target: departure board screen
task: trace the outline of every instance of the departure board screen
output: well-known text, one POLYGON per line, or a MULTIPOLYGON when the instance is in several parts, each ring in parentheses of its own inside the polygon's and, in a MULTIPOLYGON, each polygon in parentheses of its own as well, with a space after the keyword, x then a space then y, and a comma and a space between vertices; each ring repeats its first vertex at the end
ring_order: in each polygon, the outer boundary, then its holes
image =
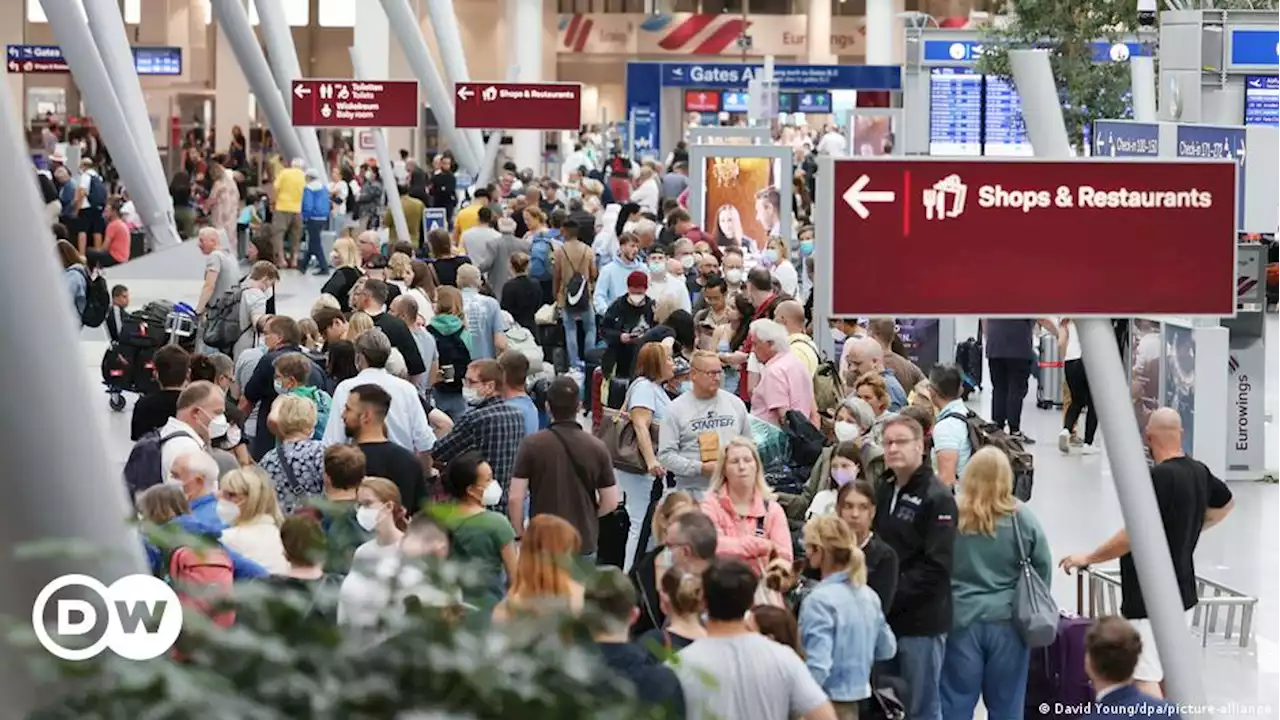
POLYGON ((931 105, 930 110, 930 131, 929 154, 937 156, 980 156, 982 152, 982 117, 983 77, 969 69, 945 67, 931 69, 930 84, 931 105))
POLYGON ((994 76, 987 76, 985 89, 984 154, 988 156, 1004 157, 1017 156, 1034 156, 1033 147, 1028 140, 1019 95, 1010 80, 994 76))

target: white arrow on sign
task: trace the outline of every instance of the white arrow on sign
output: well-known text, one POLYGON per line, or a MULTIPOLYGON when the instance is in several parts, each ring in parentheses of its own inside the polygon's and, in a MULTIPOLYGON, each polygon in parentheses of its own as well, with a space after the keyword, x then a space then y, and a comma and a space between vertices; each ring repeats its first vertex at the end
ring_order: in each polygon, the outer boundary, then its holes
POLYGON ((294 93, 296 97, 300 99, 311 94, 311 89, 307 86, 298 85, 294 87, 294 93))
POLYGON ((464 101, 468 100, 469 98, 474 96, 476 93, 466 86, 458 88, 457 93, 458 97, 464 101))
POLYGON ((869 175, 863 174, 853 183, 843 195, 843 199, 858 216, 863 219, 868 218, 870 213, 864 203, 894 202, 896 198, 896 193, 892 191, 867 191, 863 189, 870 183, 869 175))

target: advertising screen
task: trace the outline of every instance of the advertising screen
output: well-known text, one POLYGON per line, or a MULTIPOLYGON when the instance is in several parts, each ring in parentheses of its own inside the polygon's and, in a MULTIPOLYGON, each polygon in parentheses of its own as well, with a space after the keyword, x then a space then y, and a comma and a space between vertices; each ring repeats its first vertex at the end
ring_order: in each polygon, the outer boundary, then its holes
POLYGON ((852 155, 865 157, 891 155, 893 150, 895 139, 891 116, 855 115, 852 119, 852 155))
POLYGON ((780 235, 780 196, 778 170, 771 158, 724 158, 710 157, 705 160, 705 179, 706 193, 703 205, 705 217, 699 219, 703 227, 709 229, 719 246, 740 246, 746 255, 753 257, 761 253, 770 235, 780 235))
POLYGON ((745 113, 749 111, 749 97, 747 92, 733 91, 725 91, 722 95, 722 111, 732 113, 745 113))
POLYGON ((832 101, 831 94, 827 92, 807 92, 795 94, 795 112, 817 114, 828 114, 832 112, 832 101))
POLYGON ((1140 432, 1144 433, 1151 413, 1159 406, 1161 399, 1162 376, 1161 372, 1162 342, 1160 324, 1156 321, 1145 319, 1134 319, 1131 330, 1130 367, 1131 399, 1138 422, 1140 432))
POLYGON ((1181 418, 1183 430, 1183 451, 1190 454, 1194 446, 1195 384, 1196 359, 1193 329, 1165 323, 1163 385, 1163 406, 1175 409, 1181 418))
POLYGON ((1280 77, 1274 76, 1246 76, 1245 81, 1245 96, 1244 125, 1264 125, 1275 126, 1280 125, 1280 77))
POLYGON ((930 129, 929 154, 935 156, 980 156, 982 152, 982 76, 974 72, 960 68, 932 68, 930 78, 930 129))
POLYGON ((700 90, 689 90, 685 92, 685 110, 689 112, 707 112, 714 113, 720 111, 720 94, 718 91, 700 90))

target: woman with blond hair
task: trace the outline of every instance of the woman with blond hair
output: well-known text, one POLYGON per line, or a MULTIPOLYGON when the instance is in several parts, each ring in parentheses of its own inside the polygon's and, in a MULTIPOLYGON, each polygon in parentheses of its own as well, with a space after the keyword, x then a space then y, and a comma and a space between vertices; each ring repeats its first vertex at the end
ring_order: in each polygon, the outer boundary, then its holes
POLYGON ((701 504, 702 511, 713 521, 718 533, 717 556, 739 558, 752 566, 762 575, 767 564, 774 557, 790 562, 793 558, 792 541, 785 513, 764 478, 762 463, 755 443, 748 437, 738 435, 722 446, 707 494, 701 504))
POLYGON ((870 696, 870 676, 874 662, 891 659, 897 652, 896 639, 885 618, 879 596, 866 585, 867 570, 863 553, 851 528, 838 515, 819 515, 808 521, 803 531, 807 565, 821 574, 821 580, 806 596, 799 613, 800 632, 806 667, 831 700, 840 720, 857 719, 857 704, 870 696))
POLYGON ((780 237, 774 236, 769 238, 760 258, 761 265, 768 268, 775 284, 783 294, 793 298, 799 297, 799 279, 797 270, 788 257, 789 253, 786 241, 780 237))
POLYGON ((263 456, 259 463, 269 480, 269 487, 274 487, 278 504, 285 514, 291 514, 324 494, 323 460, 325 447, 321 441, 313 439, 317 418, 316 404, 308 398, 298 395, 286 394, 277 397, 269 412, 279 445, 263 456))
POLYGON ((951 576, 953 624, 947 637, 940 682, 941 715, 946 719, 972 717, 980 694, 991 719, 1022 718, 1030 651, 1012 623, 1015 589, 1022 572, 1032 568, 1048 586, 1051 580, 1052 557, 1047 539, 1033 512, 1013 496, 1013 471, 1005 453, 989 446, 973 454, 961 477, 951 576))
POLYGON ((701 621, 704 604, 701 578, 700 574, 682 565, 677 565, 662 573, 659 585, 659 603, 666 620, 665 627, 649 629, 636 640, 640 645, 662 660, 673 653, 678 652, 699 639, 707 637, 707 632, 701 621))
POLYGON ((342 312, 350 312, 350 294, 357 281, 362 277, 360 253, 356 241, 349 237, 340 237, 335 242, 329 259, 334 271, 320 291, 336 298, 342 312))
POLYGON ((431 378, 432 390, 432 399, 436 407, 456 422, 468 411, 468 405, 462 393, 466 370, 471 361, 470 336, 466 331, 464 305, 461 292, 454 286, 438 286, 436 294, 436 314, 426 327, 436 342, 438 357, 438 377, 431 378))
POLYGON ((228 525, 221 537, 223 544, 261 565, 273 574, 286 574, 290 568, 280 536, 279 527, 283 519, 270 478, 264 470, 255 466, 249 466, 223 474, 219 481, 217 512, 220 519, 228 525))
POLYGON ((584 587, 571 576, 574 564, 581 554, 581 539, 577 530, 566 521, 556 516, 544 514, 533 516, 526 529, 519 552, 514 581, 505 598, 495 607, 492 618, 495 623, 503 622, 519 612, 536 614, 552 609, 566 608, 575 615, 582 612, 584 599, 584 587))

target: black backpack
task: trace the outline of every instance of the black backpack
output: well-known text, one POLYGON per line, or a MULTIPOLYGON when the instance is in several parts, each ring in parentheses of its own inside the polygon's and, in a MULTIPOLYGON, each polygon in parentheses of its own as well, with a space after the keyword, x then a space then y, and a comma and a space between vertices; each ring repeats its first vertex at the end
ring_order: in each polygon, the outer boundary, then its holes
POLYGON ((436 340, 437 344, 439 369, 441 374, 441 380, 435 384, 435 388, 453 392, 461 392, 466 371, 471 361, 471 354, 463 339, 463 331, 448 335, 441 334, 433 327, 429 325, 428 330, 436 340))
POLYGON ((956 412, 944 413, 936 419, 936 423, 948 418, 957 418, 965 421, 972 452, 975 453, 983 447, 992 446, 1002 451, 1009 458, 1013 471, 1013 495, 1024 502, 1031 500, 1034 478, 1034 457, 1025 448, 1021 440, 1011 435, 1001 427, 984 419, 970 410, 966 415, 956 412))
POLYGON ((84 309, 80 314, 80 319, 83 326, 94 328, 101 326, 107 317, 111 303, 111 297, 106 278, 100 274, 93 275, 87 269, 81 268, 80 272, 84 275, 86 282, 86 301, 84 309))
MULTIPOLYGON (((565 307, 570 310, 577 311, 584 311, 591 307, 592 300, 589 290, 589 283, 587 278, 573 266, 569 259, 567 249, 562 248, 566 262, 570 267, 572 274, 565 287, 565 307)), ((588 252, 587 257, 589 261, 593 255, 588 252)))
POLYGON ((91 175, 87 198, 92 208, 100 211, 105 208, 108 198, 105 183, 96 175, 91 175))
POLYGON ((357 198, 353 188, 351 182, 347 181, 346 183, 347 193, 344 206, 345 214, 353 216, 357 213, 357 198))
POLYGON ((149 488, 160 484, 164 481, 162 469, 162 448, 165 443, 177 437, 188 437, 195 439, 190 433, 180 431, 162 437, 158 431, 152 431, 142 436, 133 446, 123 471, 123 477, 132 498, 149 488))
POLYGON ((240 328, 240 310, 244 288, 241 280, 221 296, 210 300, 205 310, 205 326, 203 338, 205 344, 218 350, 229 353, 242 336, 251 328, 240 328))

